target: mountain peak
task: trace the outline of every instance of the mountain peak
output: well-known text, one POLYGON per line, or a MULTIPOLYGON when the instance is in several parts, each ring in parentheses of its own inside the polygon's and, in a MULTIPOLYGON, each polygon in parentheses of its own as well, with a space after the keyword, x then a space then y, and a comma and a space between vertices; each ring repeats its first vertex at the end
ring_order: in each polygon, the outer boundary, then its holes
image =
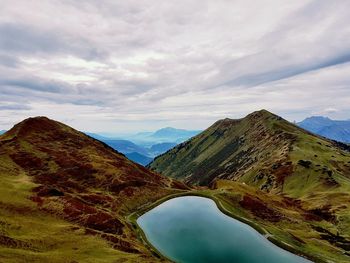
POLYGON ((251 118, 261 118, 274 117, 278 117, 278 116, 264 109, 256 111, 255 111, 247 115, 246 117, 251 118))
POLYGON ((306 119, 312 120, 310 119, 319 120, 332 120, 328 117, 327 117, 319 115, 314 115, 316 116, 312 116, 305 119, 308 120, 306 119))
POLYGON ((225 118, 218 121, 213 125, 217 125, 222 126, 220 125, 226 126, 228 125, 237 123, 243 120, 251 120, 255 122, 259 120, 265 120, 272 117, 280 119, 282 119, 282 118, 264 109, 261 110, 252 112, 243 118, 239 119, 237 119, 225 118))
POLYGON ((66 127, 65 125, 58 122, 50 119, 44 116, 40 116, 36 117, 32 117, 28 118, 17 124, 5 134, 8 136, 13 136, 24 137, 30 134, 35 133, 39 133, 37 134, 43 133, 62 130, 66 127))
POLYGON ((312 117, 308 117, 301 122, 307 122, 322 123, 329 123, 333 121, 333 120, 327 117, 323 116, 310 116, 312 117))

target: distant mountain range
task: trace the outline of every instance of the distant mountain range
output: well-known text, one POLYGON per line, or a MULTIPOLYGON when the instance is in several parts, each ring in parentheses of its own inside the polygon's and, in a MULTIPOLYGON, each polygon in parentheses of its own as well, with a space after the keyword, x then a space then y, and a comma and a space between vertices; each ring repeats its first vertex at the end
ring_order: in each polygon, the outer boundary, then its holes
POLYGON ((86 132, 86 134, 105 143, 114 149, 124 154, 131 160, 140 164, 145 165, 151 162, 153 158, 169 150, 174 147, 178 144, 194 136, 200 132, 196 130, 189 130, 179 129, 168 127, 167 128, 163 128, 154 132, 146 132, 138 133, 134 135, 126 136, 121 137, 123 138, 110 138, 99 134, 86 132))
POLYGON ((153 158, 143 155, 137 152, 131 152, 133 153, 128 153, 124 155, 128 158, 128 159, 140 164, 144 166, 145 166, 150 163, 153 159, 153 158))
POLYGON ((170 127, 166 127, 158 130, 154 132, 141 132, 134 135, 124 137, 122 138, 130 140, 134 143, 148 147, 150 147, 155 144, 162 143, 175 143, 177 144, 185 141, 201 132, 200 130, 192 130, 178 129, 170 127))
POLYGON ((193 130, 177 129, 169 127, 167 127, 156 131, 148 137, 156 140, 159 141, 180 143, 196 135, 202 131, 197 130, 193 130))
POLYGON ((297 123, 298 126, 316 134, 323 136, 330 139, 336 140, 341 142, 350 143, 350 120, 333 120, 329 118, 320 116, 314 116, 305 119, 301 122, 297 123))

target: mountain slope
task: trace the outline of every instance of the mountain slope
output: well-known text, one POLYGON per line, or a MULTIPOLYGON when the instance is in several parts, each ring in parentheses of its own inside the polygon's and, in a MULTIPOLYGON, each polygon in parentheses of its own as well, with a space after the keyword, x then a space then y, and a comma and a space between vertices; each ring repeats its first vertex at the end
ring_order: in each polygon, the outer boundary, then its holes
POLYGON ((269 192, 284 193, 297 196, 313 189, 326 189, 340 187, 342 180, 350 180, 350 154, 348 146, 313 135, 273 114, 264 110, 250 114, 245 118, 237 120, 225 119, 217 122, 200 134, 155 159, 148 167, 170 177, 180 179, 191 184, 210 185, 219 179, 226 179, 243 182, 252 185, 269 192))
POLYGON ((341 142, 350 143, 350 121, 344 121, 332 120, 328 118, 320 116, 312 116, 314 117, 307 118, 301 122, 297 125, 307 130, 330 139, 336 140, 341 142))
POLYGON ((43 261, 58 262, 76 261, 81 262, 111 262, 117 259, 123 262, 136 262, 145 261, 153 262, 157 260, 139 240, 124 217, 146 203, 151 202, 176 191, 172 186, 172 181, 149 171, 143 167, 132 162, 108 146, 65 125, 43 117, 28 119, 14 126, 11 130, 0 136, 0 178, 1 182, 0 207, 0 261, 11 262, 43 261))

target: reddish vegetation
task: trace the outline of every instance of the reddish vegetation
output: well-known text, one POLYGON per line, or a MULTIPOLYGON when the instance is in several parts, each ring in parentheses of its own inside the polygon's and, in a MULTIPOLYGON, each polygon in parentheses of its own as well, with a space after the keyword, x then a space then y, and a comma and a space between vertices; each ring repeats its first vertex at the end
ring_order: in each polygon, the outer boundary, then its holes
MULTIPOLYGON (((119 236, 123 234, 124 225, 118 218, 118 214, 102 210, 97 204, 92 202, 95 198, 88 198, 91 204, 86 203, 82 200, 78 198, 70 197, 61 197, 59 202, 63 205, 62 217, 70 221, 75 222, 86 228, 93 230, 99 231, 99 233, 107 233, 119 236)), ((44 201, 42 197, 34 196, 31 199, 39 204, 41 207, 44 201)), ((103 200, 109 200, 109 198, 100 196, 97 203, 103 200)), ((51 213, 57 213, 57 211, 48 209, 47 208, 43 209, 51 213)), ((115 241, 119 239, 119 237, 115 237, 115 241)), ((115 243, 120 243, 119 241, 115 243)), ((123 250, 123 248, 119 248, 123 250)))
POLYGON ((242 207, 250 211, 256 216, 262 219, 267 220, 273 222, 277 222, 281 220, 282 220, 283 216, 281 213, 271 208, 270 208, 266 205, 260 200, 255 197, 248 195, 244 195, 242 200, 239 203, 242 207))
POLYGON ((10 155, 10 156, 15 163, 24 169, 31 171, 38 169, 39 170, 43 168, 43 163, 41 159, 37 157, 32 154, 31 153, 18 151, 10 155))
POLYGON ((335 223, 336 219, 336 217, 330 210, 331 207, 329 206, 325 206, 321 208, 317 208, 307 211, 304 215, 305 219, 308 220, 320 221, 325 220, 330 222, 335 223))
POLYGON ((293 166, 290 162, 290 164, 286 164, 280 165, 273 171, 274 176, 275 174, 276 181, 278 185, 283 185, 285 178, 291 175, 292 175, 293 171, 293 166))
MULTIPOLYGON (((108 146, 65 125, 48 119, 44 117, 26 119, 7 132, 1 142, 2 150, 25 172, 40 186, 33 189, 31 200, 37 203, 44 210, 76 223, 85 228, 87 232, 97 234, 112 242, 114 246, 125 251, 133 252, 139 251, 126 241, 124 231, 127 226, 121 221, 122 215, 118 214, 119 210, 127 210, 138 204, 142 198, 147 199, 141 194, 148 191, 155 196, 171 184, 170 180, 148 170, 143 167, 128 160, 122 155, 108 146)), ((11 242, 4 237, 0 237, 0 242, 11 242)), ((178 184, 179 188, 183 188, 182 184, 178 184)))

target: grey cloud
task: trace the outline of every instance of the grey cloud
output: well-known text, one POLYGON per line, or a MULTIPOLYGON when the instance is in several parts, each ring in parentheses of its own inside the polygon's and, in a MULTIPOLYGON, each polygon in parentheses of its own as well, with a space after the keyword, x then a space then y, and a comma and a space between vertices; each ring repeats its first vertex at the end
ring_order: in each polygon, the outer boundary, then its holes
POLYGON ((0 50, 11 54, 28 55, 40 54, 42 55, 63 54, 70 55, 68 54, 76 55, 88 60, 106 57, 108 55, 99 48, 91 46, 88 39, 83 39, 77 36, 73 36, 64 32, 58 32, 54 29, 50 30, 42 29, 33 26, 12 22, 14 23, 4 23, 0 24, 0 50))
POLYGON ((0 110, 9 110, 14 111, 12 110, 16 111, 29 110, 32 108, 27 105, 15 104, 11 104, 9 105, 0 105, 0 110))
POLYGON ((241 76, 229 81, 219 85, 239 85, 254 86, 263 84, 275 81, 281 80, 303 74, 313 71, 342 64, 350 62, 350 53, 348 54, 340 54, 333 57, 326 58, 322 61, 318 62, 308 62, 308 64, 302 64, 286 66, 281 66, 281 68, 276 69, 268 71, 258 72, 241 76))
POLYGON ((0 65, 13 68, 17 67, 19 63, 19 60, 14 56, 4 54, 0 54, 0 65))
POLYGON ((64 91, 65 90, 65 86, 66 85, 61 82, 46 80, 44 80, 36 78, 1 78, 0 80, 0 89, 3 89, 6 87, 14 87, 32 90, 35 91, 47 92, 52 93, 59 93, 64 91), (2 88, 1 87, 2 85, 4 87, 2 88))
POLYGON ((78 125, 86 125, 91 121, 97 121, 109 129, 109 120, 117 120, 135 123, 139 121, 152 127, 152 122, 188 125, 205 125, 216 118, 241 116, 251 111, 265 107, 287 116, 301 118, 302 114, 333 107, 326 98, 333 96, 340 115, 350 108, 345 101, 350 97, 349 88, 350 36, 346 26, 350 22, 347 12, 347 1, 337 0, 331 2, 322 0, 312 1, 298 0, 286 2, 275 0, 253 1, 240 0, 230 1, 205 1, 197 0, 172 2, 151 0, 147 1, 103 1, 89 0, 81 2, 71 0, 47 1, 36 1, 16 0, 16 5, 11 0, 4 0, 0 12, 0 100, 8 104, 17 102, 26 105, 25 100, 31 101, 29 113, 56 116, 61 119, 71 112, 78 125), (317 99, 312 96, 316 93, 321 94, 317 99), (32 10, 41 10, 34 14, 32 10))
POLYGON ((32 27, 18 24, 8 23, 0 24, 0 35, 2 36, 0 39, 0 49, 8 51, 23 52, 27 53, 28 52, 55 52, 62 48, 62 44, 56 36, 49 32, 45 32, 39 31, 32 27))

